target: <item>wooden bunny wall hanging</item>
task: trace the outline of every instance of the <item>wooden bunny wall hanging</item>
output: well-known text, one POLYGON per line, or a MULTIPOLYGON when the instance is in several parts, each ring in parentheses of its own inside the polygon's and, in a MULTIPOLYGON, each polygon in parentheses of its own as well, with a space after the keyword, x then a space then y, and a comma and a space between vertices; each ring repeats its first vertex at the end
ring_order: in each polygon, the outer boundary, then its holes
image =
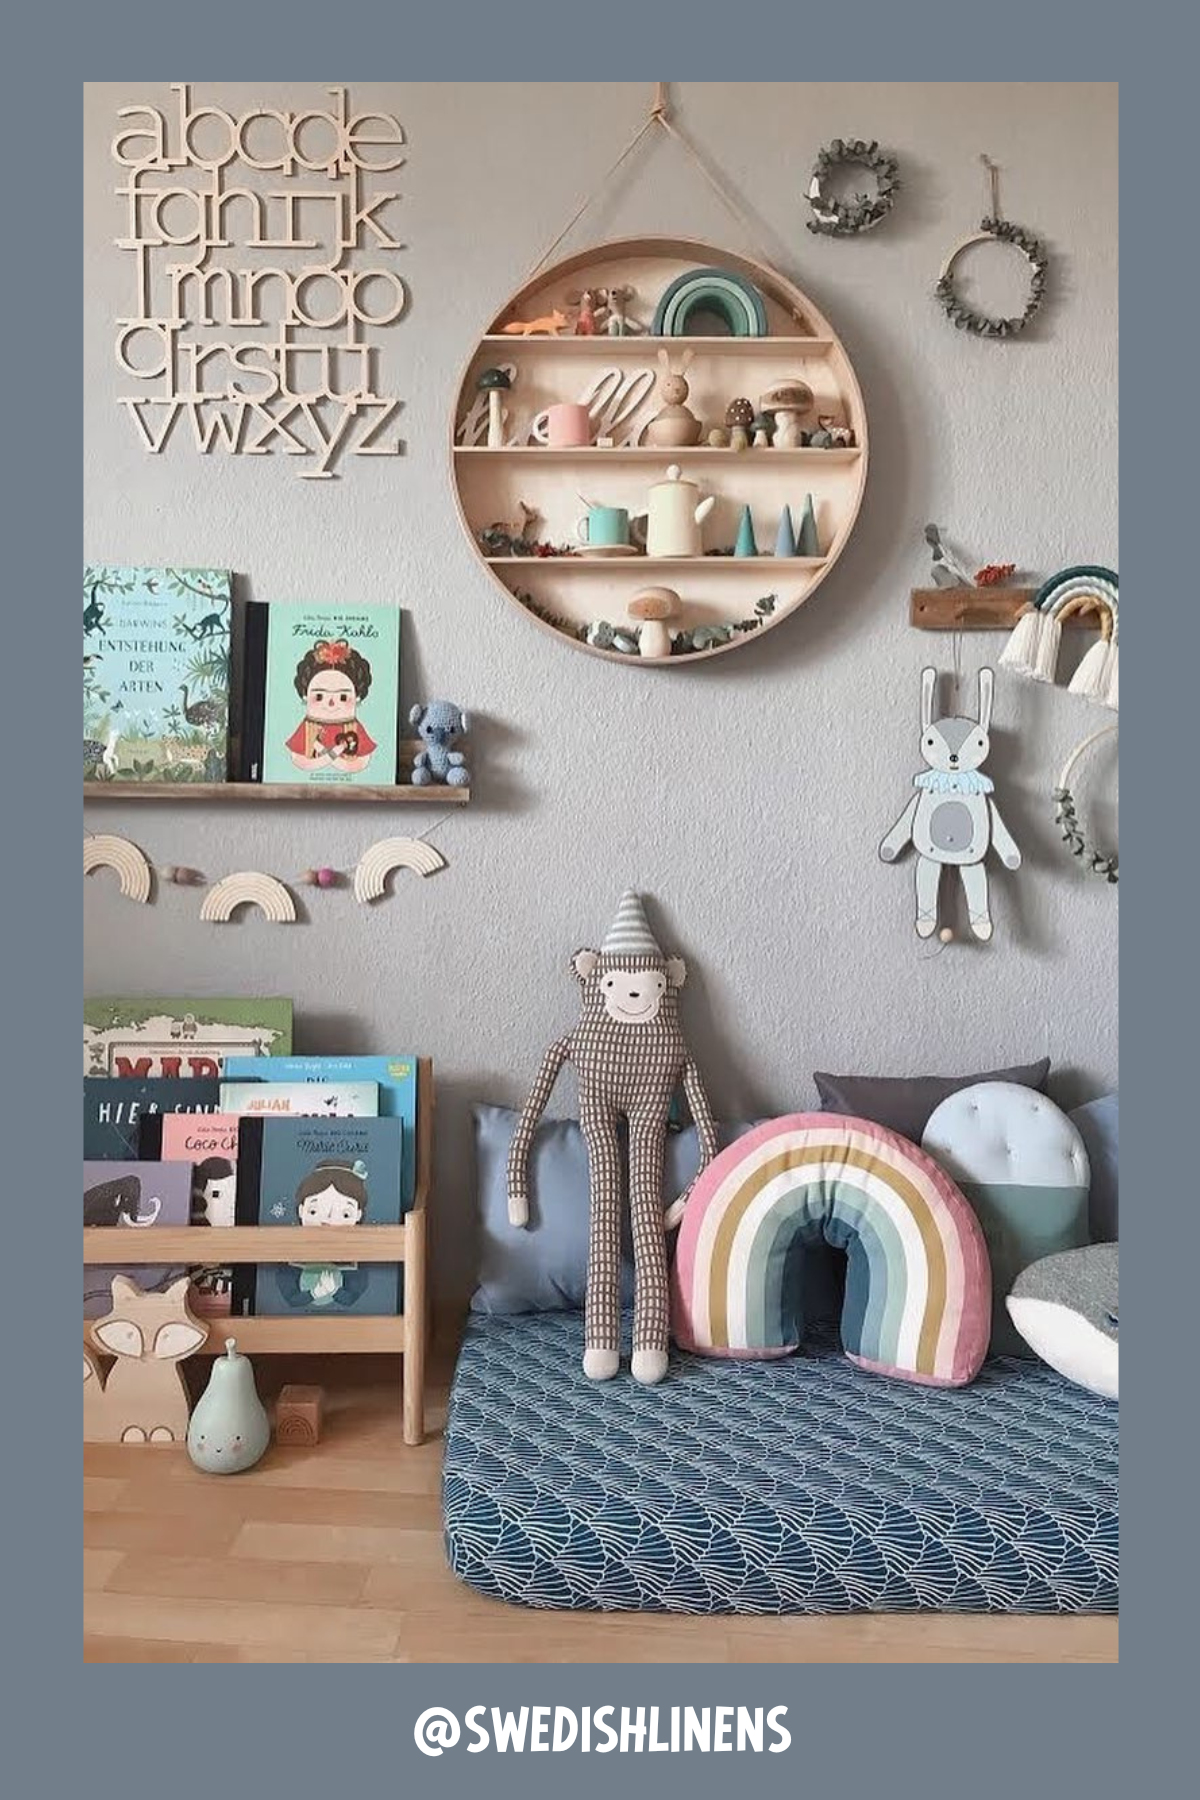
POLYGON ((879 846, 882 861, 894 862, 911 842, 917 852, 915 928, 919 937, 930 938, 938 927, 939 890, 944 867, 957 868, 966 894, 971 932, 982 943, 993 937, 986 855, 992 846, 1007 869, 1019 868, 1022 856, 992 797, 993 782, 980 771, 989 753, 994 677, 991 668, 980 669, 978 720, 954 715, 934 720, 936 670, 926 667, 921 676, 921 756, 927 767, 912 779, 917 791, 879 846))

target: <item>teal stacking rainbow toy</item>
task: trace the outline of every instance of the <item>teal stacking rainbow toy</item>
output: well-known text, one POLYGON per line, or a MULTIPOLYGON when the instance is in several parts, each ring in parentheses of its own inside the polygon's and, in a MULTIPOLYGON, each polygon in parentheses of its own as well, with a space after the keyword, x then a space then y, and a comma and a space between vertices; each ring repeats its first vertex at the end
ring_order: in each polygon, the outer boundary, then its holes
POLYGON ((765 1123, 728 1146, 698 1177, 683 1212, 672 1275, 673 1336, 680 1347, 719 1357, 765 1358, 784 1355, 798 1348, 802 1332, 795 1253, 819 1237, 847 1253, 847 1284, 841 1322, 842 1344, 849 1359, 866 1369, 919 1383, 959 1387, 974 1379, 988 1348, 992 1283, 982 1229, 966 1199, 945 1173, 911 1142, 864 1120, 816 1113, 791 1115, 765 1123))

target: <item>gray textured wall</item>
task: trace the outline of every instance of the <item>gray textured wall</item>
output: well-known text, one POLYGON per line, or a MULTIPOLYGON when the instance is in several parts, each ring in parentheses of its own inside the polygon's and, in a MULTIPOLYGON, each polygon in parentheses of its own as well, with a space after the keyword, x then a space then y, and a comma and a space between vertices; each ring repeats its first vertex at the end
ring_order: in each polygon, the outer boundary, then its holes
MULTIPOLYGON (((973 557, 1048 572, 1075 560, 1116 564, 1116 86, 1105 84, 683 84, 678 116, 743 197, 777 262, 834 322, 856 364, 871 424, 871 477, 857 529, 836 569, 806 609, 733 657, 649 679, 551 641, 496 592, 461 534, 447 474, 447 413, 474 336, 523 276, 642 116, 650 86, 353 84, 352 100, 398 113, 410 139, 402 222, 412 313, 380 336, 383 372, 406 401, 404 459, 351 459, 342 482, 300 483, 284 458, 200 458, 181 441, 159 458, 143 453, 113 398, 122 388, 110 346, 129 282, 109 147, 118 105, 169 99, 166 87, 104 82, 85 94, 85 552, 90 561, 231 565, 259 598, 348 598, 398 604, 408 610, 404 699, 447 693, 478 715, 476 802, 433 833, 451 866, 427 883, 401 876, 395 897, 368 911, 344 893, 301 895, 310 923, 202 926, 197 892, 167 887, 152 908, 134 909, 100 876, 84 896, 88 991, 277 992, 295 997, 300 1051, 417 1049, 434 1057, 440 1077, 436 1265, 442 1290, 460 1292, 471 1278, 469 1103, 521 1099, 544 1045, 573 1018, 568 952, 603 933, 620 889, 631 883, 653 897, 653 922, 692 962, 683 1011, 719 1111, 734 1116, 808 1104, 812 1068, 951 1072, 1050 1053, 1060 1071, 1055 1092, 1071 1103, 1117 1078, 1116 891, 1081 875, 1058 846, 1047 795, 1067 749, 1103 715, 1069 695, 1000 675, 991 773, 1027 862, 1018 876, 995 875, 996 942, 932 952, 911 931, 910 871, 879 864, 875 846, 910 791, 921 664, 953 668, 954 643, 907 627, 908 588, 925 580, 920 527, 932 517, 973 557), (981 149, 1003 164, 1005 212, 1042 235, 1053 253, 1052 300, 1019 343, 982 343, 953 332, 929 295, 945 252, 982 214, 981 149), (844 243, 810 236, 802 194, 816 147, 849 132, 877 137, 900 155, 905 188, 893 217, 874 234, 844 243)), ((313 862, 349 867, 374 837, 422 828, 437 815, 370 808, 112 808, 88 819, 133 836, 156 862, 186 861, 210 877, 255 865, 289 878, 313 862)), ((658 230, 751 250, 675 146, 656 142, 570 241, 658 230)), ((195 90, 216 104, 321 105, 311 86, 224 84, 195 90)), ((998 655, 1002 639, 965 637, 963 675, 998 655)), ((1107 795, 1115 769, 1106 752, 1089 771, 1107 795)), ((1105 798, 1088 810, 1115 834, 1115 805, 1105 798)))

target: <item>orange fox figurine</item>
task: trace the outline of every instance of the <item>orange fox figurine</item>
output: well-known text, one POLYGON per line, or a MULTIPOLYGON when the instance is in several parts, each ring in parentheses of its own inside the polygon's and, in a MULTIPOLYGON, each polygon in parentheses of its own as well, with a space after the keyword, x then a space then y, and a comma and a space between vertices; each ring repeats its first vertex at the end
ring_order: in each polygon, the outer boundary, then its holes
POLYGON ((568 318, 559 309, 553 309, 549 314, 527 321, 515 320, 501 327, 503 334, 526 337, 537 334, 545 334, 556 336, 567 327, 568 318))

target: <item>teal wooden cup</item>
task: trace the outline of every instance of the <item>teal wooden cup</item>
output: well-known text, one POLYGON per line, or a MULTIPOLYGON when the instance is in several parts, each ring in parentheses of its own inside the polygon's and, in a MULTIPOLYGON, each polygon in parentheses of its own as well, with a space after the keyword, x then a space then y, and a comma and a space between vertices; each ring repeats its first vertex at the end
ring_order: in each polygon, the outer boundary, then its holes
POLYGON ((629 546, 629 510, 622 507, 596 505, 589 508, 587 514, 581 517, 577 524, 577 535, 581 543, 591 548, 629 546))

